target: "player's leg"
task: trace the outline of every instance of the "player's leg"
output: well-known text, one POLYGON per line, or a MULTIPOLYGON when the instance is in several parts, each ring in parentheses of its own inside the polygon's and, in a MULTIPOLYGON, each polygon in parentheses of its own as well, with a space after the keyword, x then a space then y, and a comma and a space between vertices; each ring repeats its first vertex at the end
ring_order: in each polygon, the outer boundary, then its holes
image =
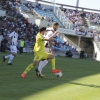
POLYGON ((41 75, 42 73, 42 69, 48 64, 48 60, 41 60, 39 63, 38 69, 40 73, 41 75))
MULTIPOLYGON (((40 74, 42 74, 42 69, 47 65, 48 61, 47 59, 43 59, 45 60, 41 60, 39 63, 39 65, 37 69, 35 70, 39 70, 40 74)), ((49 52, 49 48, 46 48, 45 46, 45 52, 49 52)))
MULTIPOLYGON (((42 54, 42 59, 51 59, 52 72, 53 73, 57 73, 61 71, 59 69, 58 71, 55 67, 55 58, 54 54, 50 54, 50 53, 45 52, 43 53, 42 54)), ((39 72, 40 72, 41 75, 41 73, 38 68, 36 70, 36 76, 38 71, 39 72)))
POLYGON ((49 54, 47 58, 47 59, 51 59, 52 72, 53 73, 57 73, 61 71, 57 69, 55 67, 55 55, 53 54, 49 54))
POLYGON ((22 78, 25 78, 26 75, 31 69, 37 65, 38 61, 33 61, 33 63, 29 64, 25 70, 21 75, 22 78))
MULTIPOLYGON (((7 61, 5 60, 9 58, 10 58, 11 54, 4 56, 3 57, 3 62, 7 61)), ((11 45, 10 47, 10 52, 11 50, 11 45)))
POLYGON ((12 65, 12 62, 14 58, 16 55, 15 53, 12 53, 9 58, 8 63, 8 65, 12 65))
POLYGON ((33 63, 29 64, 25 70, 21 75, 22 78, 24 78, 29 71, 35 66, 36 66, 39 61, 41 58, 42 57, 38 54, 34 54, 34 59, 33 63))
POLYGON ((12 62, 14 58, 17 54, 17 47, 16 46, 12 46, 11 49, 11 53, 12 53, 9 58, 8 63, 8 65, 12 65, 12 62))
POLYGON ((23 52, 23 47, 20 47, 20 54, 24 53, 23 52))
POLYGON ((16 46, 10 46, 10 48, 11 54, 3 57, 3 61, 4 63, 6 59, 10 59, 8 61, 8 65, 12 65, 12 62, 14 58, 17 54, 17 50, 16 46))
POLYGON ((3 62, 5 62, 7 58, 8 59, 9 58, 11 54, 10 55, 4 56, 3 57, 3 62))
MULTIPOLYGON (((55 68, 55 58, 54 54, 49 54, 47 58, 47 59, 51 59, 51 61, 52 67, 51 65, 52 69, 52 73, 57 73, 61 71, 55 68)), ((50 60, 42 60, 44 61, 40 61, 38 69, 40 73, 41 74, 42 74, 42 70, 48 62, 50 60)))

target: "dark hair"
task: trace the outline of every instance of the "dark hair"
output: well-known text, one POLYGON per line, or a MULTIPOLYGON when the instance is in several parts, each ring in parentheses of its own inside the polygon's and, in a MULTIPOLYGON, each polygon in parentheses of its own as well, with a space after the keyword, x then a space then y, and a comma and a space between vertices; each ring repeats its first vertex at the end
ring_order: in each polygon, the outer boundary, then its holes
POLYGON ((40 29, 39 27, 39 32, 46 31, 46 27, 41 27, 40 29))
POLYGON ((15 30, 19 28, 15 27, 12 29, 15 30))
POLYGON ((56 22, 54 22, 53 25, 60 25, 56 22))
POLYGON ((14 31, 18 31, 18 28, 16 27, 13 28, 14 31))

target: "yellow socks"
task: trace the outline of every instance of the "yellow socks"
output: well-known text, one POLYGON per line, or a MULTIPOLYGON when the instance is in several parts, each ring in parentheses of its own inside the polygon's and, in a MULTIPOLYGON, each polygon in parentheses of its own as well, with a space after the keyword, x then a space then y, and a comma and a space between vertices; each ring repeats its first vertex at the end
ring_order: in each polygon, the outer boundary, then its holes
POLYGON ((33 67, 33 63, 29 65, 28 66, 23 73, 27 74, 34 66, 33 67))
MULTIPOLYGON (((28 66, 23 73, 26 74, 34 67, 33 63, 32 63, 29 65, 28 66)), ((56 69, 55 68, 55 58, 53 58, 52 60, 51 58, 51 62, 52 70, 56 69)))
POLYGON ((55 68, 55 58, 53 58, 52 60, 51 58, 51 62, 52 70, 56 69, 55 68))

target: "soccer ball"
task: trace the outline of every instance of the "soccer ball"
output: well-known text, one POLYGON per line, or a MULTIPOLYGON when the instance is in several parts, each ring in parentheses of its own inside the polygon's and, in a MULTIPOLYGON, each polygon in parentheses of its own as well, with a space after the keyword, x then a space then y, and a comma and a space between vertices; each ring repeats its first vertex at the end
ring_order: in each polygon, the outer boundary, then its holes
POLYGON ((62 72, 61 71, 57 73, 55 73, 56 77, 62 77, 62 72))

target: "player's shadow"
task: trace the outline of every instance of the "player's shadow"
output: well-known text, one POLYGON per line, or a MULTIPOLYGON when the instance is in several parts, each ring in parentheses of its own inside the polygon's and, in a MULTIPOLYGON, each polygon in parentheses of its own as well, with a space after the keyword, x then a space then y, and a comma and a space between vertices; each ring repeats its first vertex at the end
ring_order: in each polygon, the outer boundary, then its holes
POLYGON ((90 84, 86 84, 73 82, 69 82, 69 84, 79 85, 89 87, 96 88, 100 88, 100 86, 98 85, 90 84))

